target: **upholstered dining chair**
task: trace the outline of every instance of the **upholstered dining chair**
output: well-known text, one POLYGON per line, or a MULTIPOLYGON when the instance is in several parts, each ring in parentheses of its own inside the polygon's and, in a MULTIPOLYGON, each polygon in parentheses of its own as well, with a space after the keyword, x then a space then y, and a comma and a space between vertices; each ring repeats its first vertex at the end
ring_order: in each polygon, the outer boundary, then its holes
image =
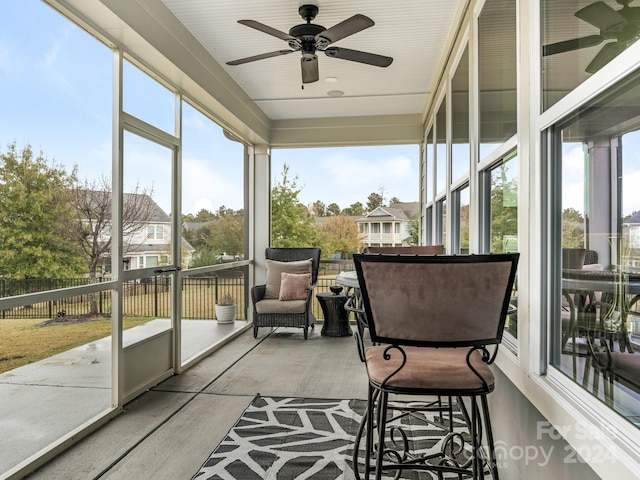
POLYGON ((484 478, 485 469, 497 480, 498 474, 487 397, 495 388, 495 379, 489 366, 494 360, 501 340, 516 272, 519 253, 483 255, 353 255, 373 345, 365 348, 365 363, 369 380, 367 410, 363 418, 366 434, 364 473, 366 480, 373 471, 376 479, 382 478, 383 472, 393 475, 405 470, 428 470, 439 476, 449 471, 460 478, 484 478), (468 424, 470 444, 462 448, 463 455, 450 455, 444 450, 437 455, 406 451, 407 442, 400 442, 402 448, 395 448, 396 440, 409 437, 396 425, 387 429, 389 395, 446 396, 454 397, 468 424))
POLYGON ((305 341, 308 337, 308 330, 314 327, 315 321, 312 310, 313 291, 317 281, 321 252, 321 248, 310 247, 306 248, 266 248, 265 253, 267 273, 266 278, 266 284, 254 286, 251 290, 251 296, 253 307, 253 328, 254 338, 257 338, 259 327, 294 327, 303 328, 305 341))

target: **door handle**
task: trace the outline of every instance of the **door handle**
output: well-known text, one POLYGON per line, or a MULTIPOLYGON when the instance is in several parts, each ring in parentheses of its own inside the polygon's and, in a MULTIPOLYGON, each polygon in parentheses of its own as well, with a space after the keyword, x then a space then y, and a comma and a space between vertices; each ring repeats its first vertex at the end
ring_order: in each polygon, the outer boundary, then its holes
POLYGON ((154 273, 159 274, 168 273, 172 272, 179 271, 183 268, 180 267, 164 267, 166 268, 161 268, 154 270, 154 273))

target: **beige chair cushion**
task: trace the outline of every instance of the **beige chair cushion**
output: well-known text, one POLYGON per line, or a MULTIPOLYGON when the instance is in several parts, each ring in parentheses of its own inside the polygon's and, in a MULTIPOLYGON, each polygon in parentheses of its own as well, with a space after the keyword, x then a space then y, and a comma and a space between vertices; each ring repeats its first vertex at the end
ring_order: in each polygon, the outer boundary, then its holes
MULTIPOLYGON (((421 390, 433 393, 446 392, 450 393, 466 391, 488 392, 493 390, 495 379, 488 365, 482 361, 480 354, 476 351, 471 356, 471 363, 484 379, 489 387, 489 391, 484 387, 482 382, 469 368, 466 362, 466 357, 470 347, 455 348, 402 347, 407 355, 407 364, 385 384, 387 387, 411 390, 421 390)), ((385 360, 383 354, 387 346, 381 345, 368 347, 366 351, 366 365, 369 377, 374 384, 378 385, 401 364, 402 356, 398 349, 391 348, 388 352, 392 358, 385 360)))
POLYGON ((255 307, 258 314, 300 314, 305 312, 306 308, 306 300, 279 301, 278 299, 264 299, 255 303, 255 307))
POLYGON ((312 271, 312 259, 298 261, 282 262, 266 259, 266 271, 267 269, 265 294, 264 299, 279 299, 281 279, 282 272, 298 274, 307 274, 311 275, 312 271))
POLYGON ((282 272, 279 296, 279 301, 306 300, 308 295, 311 278, 311 274, 295 274, 284 272, 282 272))

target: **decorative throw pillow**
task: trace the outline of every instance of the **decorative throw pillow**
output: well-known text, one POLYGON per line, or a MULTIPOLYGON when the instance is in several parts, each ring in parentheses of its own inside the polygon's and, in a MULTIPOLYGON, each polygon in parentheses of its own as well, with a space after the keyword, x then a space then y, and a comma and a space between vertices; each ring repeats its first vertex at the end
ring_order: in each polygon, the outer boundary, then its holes
POLYGON ((312 270, 312 259, 298 261, 284 262, 266 259, 266 267, 267 271, 266 278, 265 299, 279 299, 281 276, 282 272, 298 274, 311 274, 312 270))
POLYGON ((306 300, 310 284, 311 275, 307 273, 303 274, 295 274, 284 272, 282 272, 279 296, 279 301, 300 300, 306 300))

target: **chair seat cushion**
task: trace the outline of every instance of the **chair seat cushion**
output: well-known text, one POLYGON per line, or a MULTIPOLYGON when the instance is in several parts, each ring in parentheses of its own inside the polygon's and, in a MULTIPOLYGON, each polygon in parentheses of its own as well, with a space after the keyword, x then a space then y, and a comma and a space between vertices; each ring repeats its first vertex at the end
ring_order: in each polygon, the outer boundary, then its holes
MULTIPOLYGON (((471 363, 488 385, 487 389, 480 379, 467 365, 466 358, 469 348, 446 348, 402 347, 407 355, 407 364, 384 385, 391 390, 400 389, 433 394, 449 393, 454 394, 468 392, 486 393, 493 390, 495 382, 494 376, 489 366, 482 361, 480 353, 476 351, 471 354, 471 363)), ((395 348, 388 349, 389 360, 384 359, 384 351, 389 346, 383 345, 369 346, 366 351, 366 365, 370 381, 375 385, 379 386, 389 374, 399 367, 402 361, 402 354, 395 348)))
POLYGON ((258 314, 301 314, 305 312, 306 308, 306 300, 299 300, 281 301, 277 299, 264 299, 255 303, 255 307, 258 314))

